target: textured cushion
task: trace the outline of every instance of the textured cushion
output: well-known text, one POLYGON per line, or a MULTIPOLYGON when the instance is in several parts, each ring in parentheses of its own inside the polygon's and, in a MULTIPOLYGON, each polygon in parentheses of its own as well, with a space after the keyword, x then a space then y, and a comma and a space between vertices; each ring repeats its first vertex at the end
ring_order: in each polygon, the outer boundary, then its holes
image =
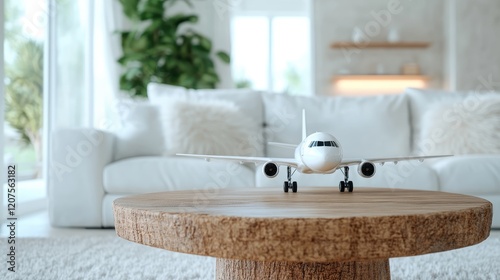
POLYGON ((452 154, 456 155, 463 154, 500 154, 500 94, 485 94, 481 95, 470 95, 461 101, 434 105, 423 117, 422 130, 422 138, 419 143, 425 143, 425 152, 428 154, 452 154))
POLYGON ((447 104, 459 101, 466 97, 466 93, 462 92, 451 92, 440 90, 431 90, 411 88, 406 88, 405 93, 409 99, 410 111, 411 133, 411 145, 412 153, 417 154, 426 154, 425 147, 422 147, 419 141, 422 139, 421 133, 422 129, 423 117, 428 110, 435 104, 447 104))
POLYGON ((163 131, 167 148, 167 154, 174 155, 178 153, 195 154, 223 155, 242 156, 256 156, 262 153, 262 142, 254 134, 257 129, 257 124, 251 119, 243 114, 235 104, 227 101, 219 100, 180 100, 167 103, 162 106, 162 117, 163 131))
POLYGON ((236 188, 243 187, 254 187, 254 173, 253 169, 232 162, 220 161, 207 162, 203 160, 190 158, 166 157, 136 157, 115 162, 105 167, 103 176, 104 188, 107 193, 123 194, 124 193, 142 193, 168 191, 178 190, 197 189, 207 190, 212 192, 218 188, 232 187, 236 188))
POLYGON ((440 179, 440 191, 470 194, 500 194, 500 155, 462 155, 441 159, 431 165, 438 175, 440 179))
MULTIPOLYGON (((222 100, 233 103, 240 111, 243 115, 252 120, 253 128, 248 132, 252 137, 252 142, 258 143, 253 154, 259 156, 264 156, 263 126, 264 122, 264 109, 260 92, 245 89, 241 90, 236 89, 199 90, 187 89, 180 87, 155 83, 150 83, 148 86, 148 96, 151 103, 160 106, 164 106, 180 100, 188 101, 193 100, 203 101, 218 100, 222 100)), ((162 110, 168 109, 168 105, 162 110)))
MULTIPOLYGON (((408 103, 406 96, 347 97, 300 97, 266 93, 263 97, 266 113, 266 137, 268 141, 281 142, 293 144, 301 143, 302 109, 306 109, 307 125, 307 134, 319 131, 329 132, 337 137, 342 146, 345 157, 371 157, 394 156, 404 156, 410 154, 410 135, 408 103)), ((293 156, 293 152, 277 147, 268 147, 269 156, 293 156)))
POLYGON ((161 124, 159 118, 159 112, 158 107, 147 103, 131 103, 124 107, 128 109, 121 111, 121 117, 122 125, 120 129, 116 131, 116 141, 114 153, 114 160, 118 160, 131 157, 140 156, 150 156, 161 155, 164 150, 164 142, 161 124))
MULTIPOLYGON (((364 178, 359 175, 357 171, 357 166, 353 166, 350 170, 350 178, 353 182, 355 187, 373 187, 396 188, 408 189, 435 190, 439 190, 439 181, 436 172, 426 164, 418 161, 413 161, 409 162, 401 162, 396 165, 387 162, 384 166, 376 165, 376 174, 371 178, 364 178)), ((293 180, 298 182, 299 188, 312 186, 331 187, 332 191, 338 191, 339 182, 344 178, 342 172, 336 171, 335 173, 326 175, 320 174, 304 174, 296 172, 293 176, 293 180)), ((257 187, 272 187, 281 188, 286 177, 286 167, 280 167, 280 172, 278 176, 274 178, 267 178, 260 169, 256 173, 256 183, 257 187)))

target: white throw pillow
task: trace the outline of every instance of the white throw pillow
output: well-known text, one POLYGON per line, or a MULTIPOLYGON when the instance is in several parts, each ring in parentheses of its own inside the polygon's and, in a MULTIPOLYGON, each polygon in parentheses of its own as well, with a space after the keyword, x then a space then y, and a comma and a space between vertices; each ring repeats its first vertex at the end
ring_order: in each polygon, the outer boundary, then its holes
POLYGON ((245 156, 255 156, 260 145, 258 138, 252 135, 255 126, 251 119, 243 114, 234 103, 220 100, 200 100, 176 99, 162 106, 162 119, 164 135, 166 142, 167 150, 167 154, 185 153, 194 154, 224 155, 245 156))
POLYGON ((449 103, 450 102, 440 103, 435 105, 423 116, 422 133, 419 145, 423 154, 487 154, 500 153, 500 94, 471 94, 461 101, 449 103))
POLYGON ((412 153, 416 154, 420 153, 421 147, 419 147, 419 142, 422 137, 421 135, 423 119, 424 114, 435 104, 459 102, 467 96, 467 92, 452 92, 441 90, 429 89, 407 88, 405 91, 405 95, 409 96, 411 132, 412 134, 411 145, 412 153))
POLYGON ((147 103, 127 103, 124 109, 120 110, 122 126, 115 132, 116 138, 114 154, 114 159, 118 160, 131 157, 140 156, 157 156, 162 155, 164 148, 164 142, 161 124, 159 118, 159 111, 158 107, 147 103))
MULTIPOLYGON (((264 111, 262 99, 260 92, 246 89, 205 89, 201 90, 187 89, 181 87, 163 84, 151 83, 148 86, 148 98, 151 103, 160 106, 164 118, 168 119, 172 117, 172 113, 169 111, 173 104, 181 101, 185 101, 184 106, 195 110, 204 103, 219 107, 227 113, 234 115, 231 120, 225 120, 219 125, 233 125, 237 123, 247 128, 247 133, 253 138, 248 140, 254 151, 252 152, 238 151, 239 153, 250 154, 256 156, 264 156, 264 111), (227 103, 222 104, 214 101, 223 101, 231 103, 234 108, 228 109, 227 103), (234 112, 236 107, 239 113, 234 112), (171 116, 165 116, 166 113, 171 116), (246 122, 251 119, 250 123, 246 122)), ((173 153, 169 142, 171 138, 169 135, 166 139, 167 154, 173 153)), ((165 136, 170 133, 168 125, 163 124, 165 136)), ((205 143, 198 143, 195 145, 202 145, 205 143)), ((202 110, 208 112, 208 108, 202 110)), ((239 129, 234 132, 238 134, 239 129)), ((184 133, 184 131, 179 131, 179 133, 184 133)), ((231 150, 235 151, 232 147, 231 150)), ((214 126, 214 124, 209 125, 214 126)))

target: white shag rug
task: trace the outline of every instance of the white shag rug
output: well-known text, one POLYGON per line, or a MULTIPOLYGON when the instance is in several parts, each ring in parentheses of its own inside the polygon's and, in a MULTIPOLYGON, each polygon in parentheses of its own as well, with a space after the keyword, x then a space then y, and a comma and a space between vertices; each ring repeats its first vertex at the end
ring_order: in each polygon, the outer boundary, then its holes
MULTIPOLYGON (((133 243, 113 236, 93 237, 77 237, 58 238, 17 238, 16 243, 16 273, 7 271, 6 255, 7 245, 7 240, 2 237, 2 265, 0 275, 0 279, 137 279, 214 279, 215 273, 215 258, 196 256, 170 252, 133 243)), ((478 245, 451 251, 412 257, 391 259, 390 264, 392 279, 500 279, 500 232, 494 231, 487 240, 478 245)))

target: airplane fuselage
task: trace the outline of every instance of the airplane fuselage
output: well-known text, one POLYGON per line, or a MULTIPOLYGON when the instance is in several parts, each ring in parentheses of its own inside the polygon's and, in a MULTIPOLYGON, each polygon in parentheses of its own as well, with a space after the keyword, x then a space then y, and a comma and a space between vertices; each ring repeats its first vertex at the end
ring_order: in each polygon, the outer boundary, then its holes
POLYGON ((297 170, 302 173, 310 174, 312 173, 329 174, 335 172, 338 168, 342 161, 342 148, 340 145, 338 140, 331 134, 322 132, 317 132, 307 137, 299 144, 295 150, 295 158, 298 164, 297 170))

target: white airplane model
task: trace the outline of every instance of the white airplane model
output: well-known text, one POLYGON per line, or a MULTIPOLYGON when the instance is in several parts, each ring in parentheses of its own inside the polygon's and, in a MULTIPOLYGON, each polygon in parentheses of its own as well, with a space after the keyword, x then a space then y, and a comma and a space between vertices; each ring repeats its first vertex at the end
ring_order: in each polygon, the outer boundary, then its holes
POLYGON ((240 156, 224 156, 208 155, 186 154, 176 154, 180 156, 203 158, 207 160, 214 159, 237 161, 241 163, 248 162, 257 164, 263 163, 263 173, 269 178, 275 178, 278 174, 280 164, 281 165, 287 166, 287 181, 284 182, 284 192, 291 190, 297 193, 297 182, 292 180, 292 176, 295 171, 306 174, 330 174, 340 169, 344 176, 344 181, 340 181, 339 186, 340 192, 344 192, 346 188, 351 193, 353 190, 353 182, 349 180, 349 166, 358 165, 358 172, 362 177, 367 178, 374 176, 376 168, 375 163, 395 162, 395 164, 400 161, 415 160, 423 161, 424 159, 433 158, 446 157, 451 155, 421 156, 382 158, 360 159, 343 159, 341 146, 339 142, 333 135, 323 132, 317 132, 307 136, 306 129, 305 113, 303 110, 302 123, 302 132, 303 140, 298 146, 289 144, 269 142, 269 144, 286 148, 295 148, 295 158, 244 157, 240 156), (292 174, 292 168, 296 169, 292 174))

